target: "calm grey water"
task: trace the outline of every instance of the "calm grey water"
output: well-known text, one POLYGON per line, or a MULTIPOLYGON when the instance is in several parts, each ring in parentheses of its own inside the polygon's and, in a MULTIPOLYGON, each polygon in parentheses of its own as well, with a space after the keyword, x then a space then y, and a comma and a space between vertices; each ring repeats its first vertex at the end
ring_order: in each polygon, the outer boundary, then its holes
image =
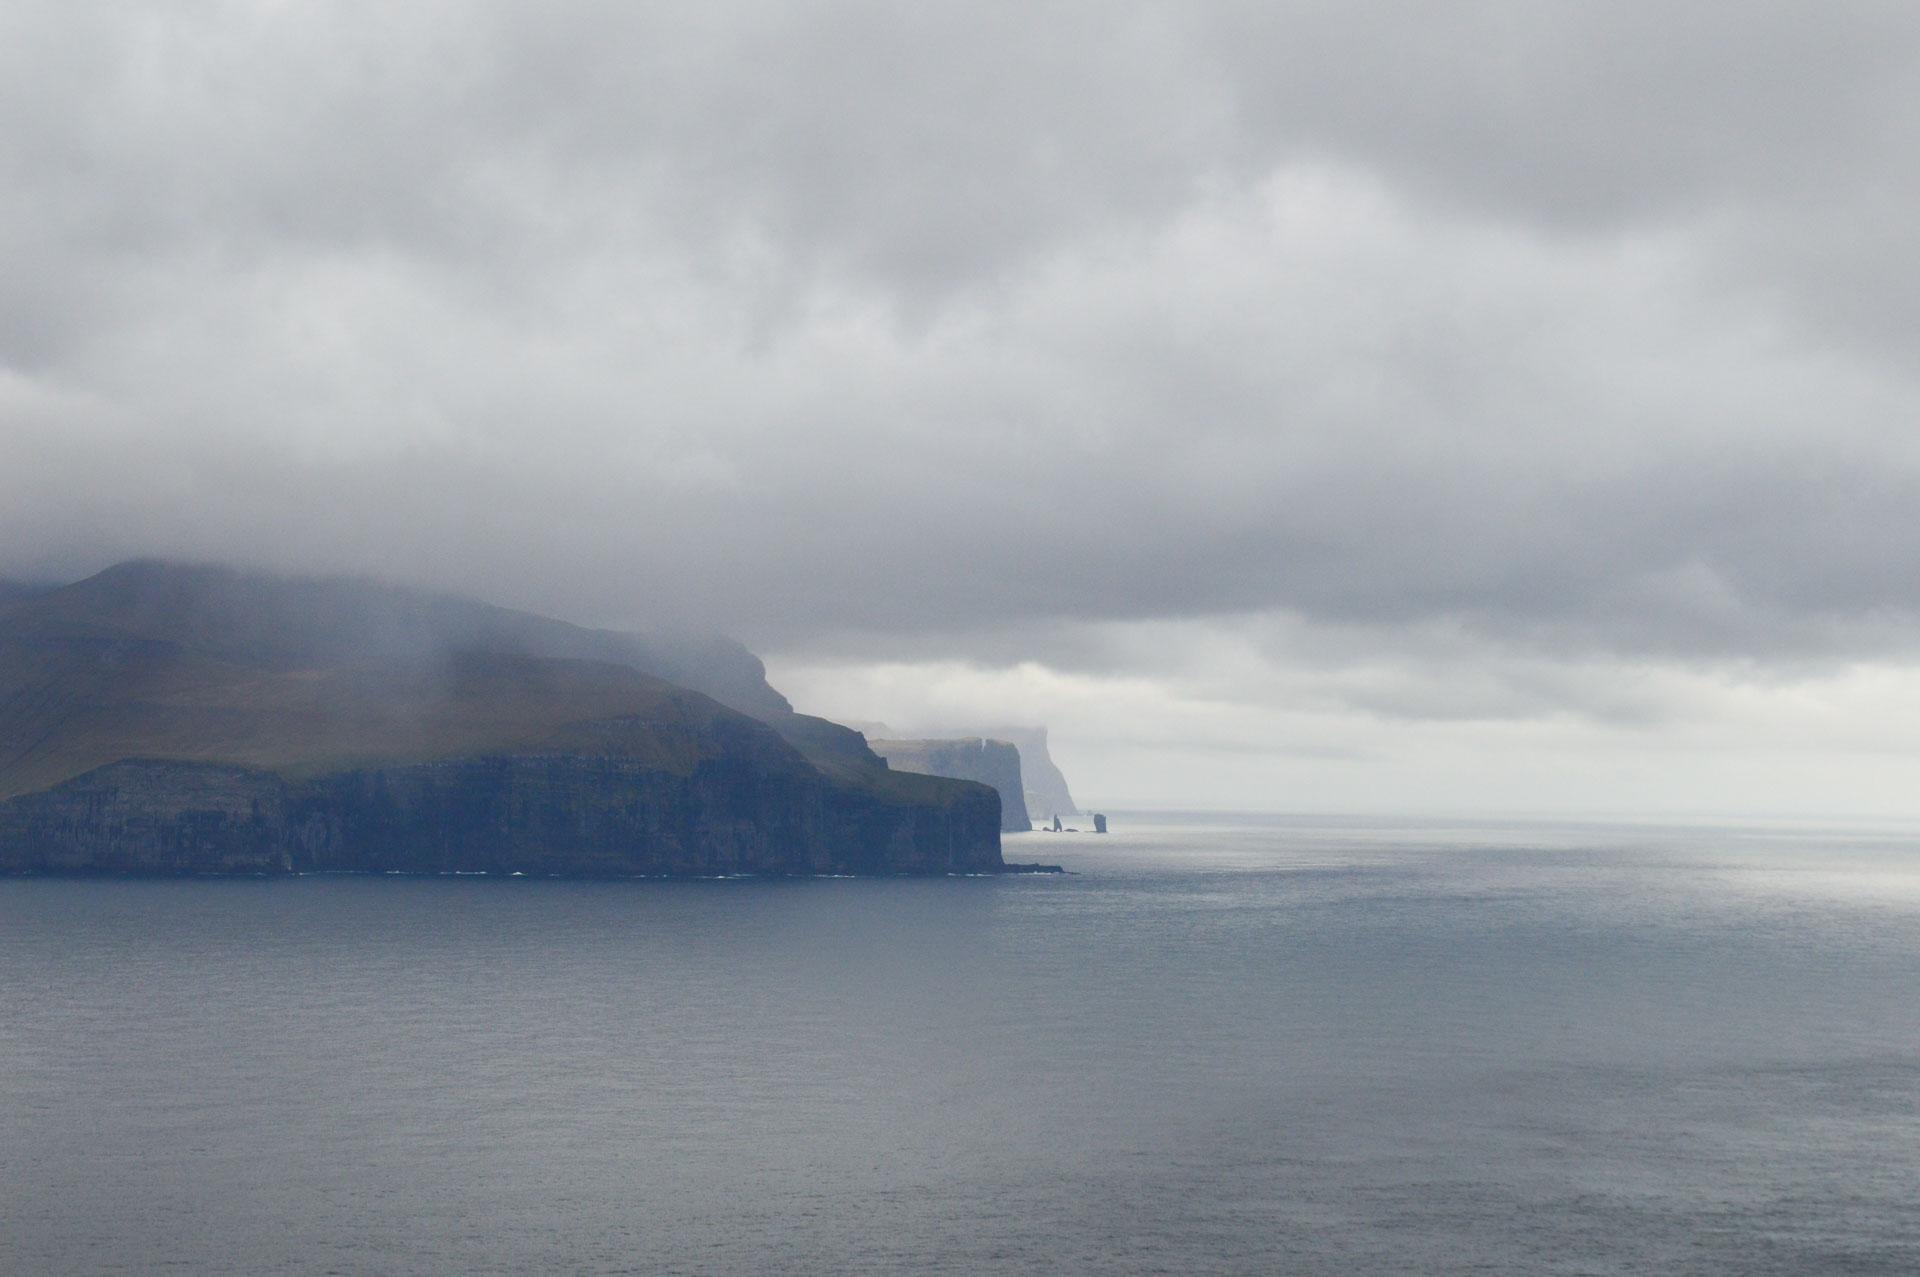
POLYGON ((1109 835, 1019 837, 1009 857, 1058 859, 1077 872, 1061 879, 570 884, 528 880, 0 881, 0 1266, 11 1272, 1051 1272, 1906 1273, 1920 1270, 1920 838, 1789 829, 1538 828, 1133 818, 1109 835))

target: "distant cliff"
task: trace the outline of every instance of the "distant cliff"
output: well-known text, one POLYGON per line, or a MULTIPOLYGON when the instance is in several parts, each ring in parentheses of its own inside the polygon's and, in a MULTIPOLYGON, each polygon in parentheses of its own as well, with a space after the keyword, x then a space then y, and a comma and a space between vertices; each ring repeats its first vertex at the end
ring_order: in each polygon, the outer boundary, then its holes
POLYGON ((1022 759, 1016 747, 1005 741, 978 738, 962 739, 911 740, 870 738, 867 745, 896 771, 976 781, 992 786, 1000 795, 1000 829, 1004 832, 1029 831, 1032 827, 1024 797, 1022 759))
POLYGON ((1036 820, 1047 821, 1053 816, 1072 817, 1080 814, 1065 777, 1050 755, 1047 728, 1002 726, 984 730, 970 730, 957 734, 976 735, 1005 740, 1015 745, 1020 754, 1026 805, 1036 820))
POLYGON ((890 771, 850 729, 793 713, 749 652, 727 641, 599 632, 456 598, 338 579, 287 578, 209 568, 138 562, 0 608, 0 872, 280 873, 319 870, 613 874, 955 873, 1001 870, 998 795, 986 785, 890 771), (704 686, 694 691, 658 675, 664 669, 704 686))
MULTIPOLYGON (((1021 763, 1024 801, 1030 816, 1038 823, 1045 824, 1054 816, 1073 817, 1082 814, 1071 794, 1065 777, 1050 755, 1047 727, 998 726, 987 728, 968 726, 928 731, 927 736, 943 739, 983 738, 1004 741, 1017 747, 1021 763)), ((854 722, 870 738, 892 738, 898 735, 883 723, 873 722, 866 723, 854 722)))

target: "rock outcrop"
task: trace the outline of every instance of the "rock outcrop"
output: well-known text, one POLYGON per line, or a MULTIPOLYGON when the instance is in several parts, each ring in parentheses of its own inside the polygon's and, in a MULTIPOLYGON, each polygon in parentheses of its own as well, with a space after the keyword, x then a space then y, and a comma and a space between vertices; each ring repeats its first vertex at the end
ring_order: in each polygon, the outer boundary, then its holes
POLYGON ((280 873, 324 870, 616 875, 975 873, 1001 871, 999 795, 987 785, 890 771, 852 730, 794 713, 766 683, 757 658, 724 640, 667 640, 588 630, 458 599, 348 581, 269 577, 212 569, 136 563, 0 610, 0 872, 280 873), (665 667, 709 685, 715 696, 655 676, 665 667))
POLYGON ((1018 749, 1009 742, 981 738, 920 740, 882 739, 869 740, 867 745, 895 771, 975 781, 993 786, 1000 796, 1000 829, 1004 832, 1029 831, 1032 827, 1024 797, 1022 759, 1018 749))

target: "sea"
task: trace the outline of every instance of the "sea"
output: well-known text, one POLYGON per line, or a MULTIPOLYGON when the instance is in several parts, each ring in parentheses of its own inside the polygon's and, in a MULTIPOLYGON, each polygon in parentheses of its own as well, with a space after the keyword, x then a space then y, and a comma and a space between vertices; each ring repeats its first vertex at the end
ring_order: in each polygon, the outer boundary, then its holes
POLYGON ((286 880, 0 880, 0 1270, 10 1273, 1910 1274, 1920 1271, 1920 829, 1801 824, 1616 825, 1115 813, 1111 832, 1009 837, 1008 859, 1060 862, 1069 874, 932 880, 636 881, 318 876, 286 880))

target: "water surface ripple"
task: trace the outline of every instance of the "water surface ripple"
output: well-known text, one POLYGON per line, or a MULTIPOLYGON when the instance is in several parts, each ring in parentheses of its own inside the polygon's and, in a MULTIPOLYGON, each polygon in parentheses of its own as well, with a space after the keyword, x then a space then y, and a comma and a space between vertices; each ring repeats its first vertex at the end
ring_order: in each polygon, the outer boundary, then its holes
POLYGON ((1894 831, 1538 826, 1132 817, 1110 834, 1011 838, 1008 858, 1064 861, 1067 878, 582 883, 334 877, 278 881, 0 880, 0 1267, 18 1273, 956 1272, 1913 1273, 1920 1258, 1920 838, 1894 831))

